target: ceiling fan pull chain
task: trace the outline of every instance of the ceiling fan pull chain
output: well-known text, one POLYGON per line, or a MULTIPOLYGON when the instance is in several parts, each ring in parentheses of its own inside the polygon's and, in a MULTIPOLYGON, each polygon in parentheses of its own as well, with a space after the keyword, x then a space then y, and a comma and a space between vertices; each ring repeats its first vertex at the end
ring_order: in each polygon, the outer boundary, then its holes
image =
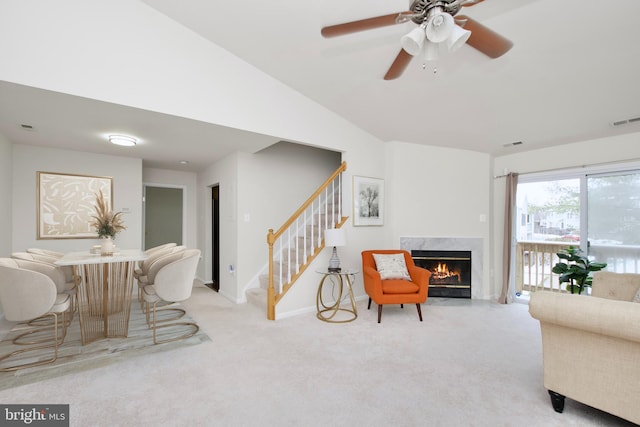
MULTIPOLYGON (((427 64, 427 62, 425 61, 423 61, 422 66, 423 70, 426 70, 427 64)), ((437 74, 437 66, 434 65, 433 70, 432 70, 434 75, 437 74)))

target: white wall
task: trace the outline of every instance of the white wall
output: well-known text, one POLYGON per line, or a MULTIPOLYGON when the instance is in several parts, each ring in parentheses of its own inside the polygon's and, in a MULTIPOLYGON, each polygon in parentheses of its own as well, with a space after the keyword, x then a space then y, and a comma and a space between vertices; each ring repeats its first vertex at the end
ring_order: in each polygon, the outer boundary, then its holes
MULTIPOLYGON (((353 175, 385 178, 385 157, 384 144, 377 141, 364 138, 349 137, 347 133, 336 140, 332 140, 342 151, 342 160, 347 163, 347 169, 343 176, 344 187, 343 204, 345 212, 350 218, 345 225, 347 236, 347 245, 338 249, 342 267, 361 269, 361 251, 376 247, 399 247, 397 243, 392 246, 393 242, 387 237, 389 226, 377 227, 353 227, 352 216, 352 185, 353 175)), ((278 318, 302 312, 315 310, 315 301, 318 284, 321 279, 319 274, 313 273, 318 269, 326 269, 331 253, 330 248, 325 248, 309 267, 306 274, 302 276, 278 304, 276 308, 276 317, 278 318)), ((365 295, 362 280, 362 275, 358 274, 355 278, 354 285, 354 293, 358 299, 365 295)))
POLYGON ((12 144, 0 133, 0 200, 5 201, 0 204, 0 257, 6 257, 10 255, 11 251, 12 229, 12 208, 11 203, 6 203, 12 199, 12 180, 13 176, 12 155, 12 144))
POLYGON ((491 205, 489 195, 491 181, 489 175, 490 156, 482 153, 431 146, 424 146, 399 142, 387 143, 387 180, 385 187, 385 194, 387 214, 385 220, 389 226, 393 247, 399 247, 400 237, 470 237, 483 239, 483 272, 482 289, 474 289, 473 295, 483 299, 488 299, 496 297, 491 278, 490 247, 490 227, 491 205))
MULTIPOLYGON (((12 194, 12 144, 0 133, 0 200, 6 201, 11 200, 12 194)), ((0 203, 0 257, 9 257, 11 252, 12 225, 12 208, 11 203, 0 203)), ((2 311, 0 307, 0 317, 2 317, 2 311)))
MULTIPOLYGON (((577 143, 501 156, 494 159, 493 176, 500 176, 511 171, 523 174, 560 169, 570 169, 609 163, 615 167, 615 163, 640 159, 640 133, 630 134, 581 142, 577 143)), ((494 213, 493 218, 494 264, 496 288, 500 289, 502 285, 502 244, 504 237, 503 229, 504 219, 504 206, 505 182, 504 178, 495 178, 493 182, 493 209, 494 213)))
POLYGON ((244 299, 242 284, 247 284, 266 265, 268 258, 267 231, 272 228, 275 232, 341 164, 341 153, 290 143, 279 143, 255 154, 239 153, 238 195, 237 221, 238 229, 238 262, 236 272, 239 286, 237 298, 244 299))
MULTIPOLYGON (((345 266, 361 266, 360 251, 374 247, 398 247, 400 234, 417 234, 403 223, 405 213, 397 214, 388 203, 402 201, 406 191, 404 181, 411 171, 398 171, 393 163, 397 176, 386 176, 386 155, 393 154, 396 165, 420 161, 414 155, 427 157, 435 163, 446 162, 449 150, 419 149, 415 152, 402 144, 394 144, 386 151, 382 142, 276 80, 238 59, 225 50, 205 40, 142 3, 123 0, 105 2, 94 0, 62 0, 55 2, 8 0, 0 3, 0 39, 20 42, 0 44, 0 79, 7 81, 174 115, 263 134, 287 140, 341 152, 346 163, 344 208, 351 209, 351 180, 353 175, 385 178, 389 198, 384 204, 388 217, 384 227, 352 227, 350 220, 347 224, 348 246, 340 249, 340 257, 345 266), (119 67, 120 63, 135 64, 131 67, 119 67)), ((244 167, 248 160, 236 153, 218 162, 197 175, 197 244, 204 253, 211 247, 210 184, 220 184, 222 241, 226 243, 221 255, 221 266, 239 265, 243 279, 252 273, 244 268, 259 261, 239 262, 240 249, 263 244, 264 238, 254 242, 254 221, 238 236, 238 215, 248 210, 252 217, 257 210, 251 203, 251 172, 244 167)), ((482 200, 473 211, 457 213, 455 225, 439 230, 484 237, 488 233, 478 222, 478 216, 486 211, 482 202, 488 203, 490 191, 479 179, 483 167, 489 173, 487 161, 481 156, 466 154, 465 160, 475 192, 469 190, 466 182, 461 191, 464 195, 482 200)), ((310 273, 278 304, 277 313, 290 313, 313 306, 318 277, 310 273)), ((220 291, 229 298, 236 301, 239 289, 244 287, 236 275, 221 274, 220 291)), ((461 178, 442 190, 443 194, 455 193, 461 178)), ((200 272, 206 279, 212 276, 206 261, 200 272)), ((449 220, 449 216, 434 210, 434 220, 449 220)), ((355 289, 358 295, 363 295, 361 277, 357 277, 355 289)), ((316 263, 324 267, 329 256, 326 250, 316 263)), ((21 235, 14 243, 24 245, 29 239, 21 235)), ((419 233, 436 232, 420 228, 419 233)))
POLYGON ((238 287, 237 276, 226 273, 227 266, 237 264, 238 243, 237 232, 237 199, 238 153, 233 153, 212 165, 204 171, 198 174, 198 190, 197 194, 198 212, 198 245, 202 252, 203 260, 200 267, 206 281, 210 281, 213 276, 211 259, 212 245, 212 198, 211 187, 219 185, 220 221, 220 264, 222 271, 220 275, 219 292, 232 301, 237 301, 238 287))
POLYGON ((37 208, 36 191, 38 171, 113 177, 113 187, 114 211, 120 211, 127 207, 131 212, 123 214, 126 229, 116 236, 116 246, 124 248, 141 248, 142 172, 142 160, 136 159, 15 144, 13 148, 13 192, 12 203, 13 221, 12 251, 23 251, 32 246, 60 251, 88 250, 92 245, 100 243, 98 239, 55 239, 37 240, 37 228, 36 219, 37 208))
MULTIPOLYGON (((237 153, 233 158, 212 166, 207 172, 200 175, 201 186, 204 190, 203 200, 211 200, 210 187, 216 184, 220 185, 221 229, 221 239, 220 286, 221 292, 234 301, 244 301, 244 287, 267 264, 268 248, 266 240, 268 228, 277 229, 340 164, 340 153, 289 143, 280 143, 255 154, 237 153), (234 265, 234 274, 229 273, 229 264, 234 265), (233 171, 228 166, 233 162, 236 167, 233 171), (234 287, 227 285, 232 281, 238 285, 234 287), (235 244, 233 257, 231 249, 235 244), (236 206, 228 206, 235 201, 236 206)), ((208 281, 212 278, 211 223, 201 224, 206 230, 206 240, 203 253, 208 281)), ((210 213, 204 217, 210 219, 210 213)))
POLYGON ((0 3, 0 40, 12 40, 20 42, 0 43, 0 79, 11 82, 164 113, 319 146, 327 144, 338 147, 346 140, 361 140, 363 132, 323 107, 177 23, 141 2, 126 0, 101 1, 95 0, 61 0, 54 2, 26 0, 6 0, 0 3))

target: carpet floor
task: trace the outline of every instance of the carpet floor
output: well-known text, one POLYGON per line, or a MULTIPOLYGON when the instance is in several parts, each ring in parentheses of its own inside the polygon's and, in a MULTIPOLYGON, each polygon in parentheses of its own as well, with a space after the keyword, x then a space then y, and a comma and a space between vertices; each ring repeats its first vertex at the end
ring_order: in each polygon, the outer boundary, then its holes
MULTIPOLYGON (((67 330, 67 335, 63 344, 59 347, 57 360, 53 363, 11 372, 0 372, 0 390, 41 381, 65 375, 115 364, 131 358, 169 350, 179 347, 194 345, 210 339, 201 329, 196 335, 187 339, 158 345, 154 345, 152 331, 147 328, 145 316, 136 300, 132 304, 129 325, 129 333, 127 338, 112 338, 95 341, 86 345, 82 345, 79 321, 77 313, 67 330)), ((23 324, 16 324, 0 343, 0 356, 25 347, 17 346, 11 342, 16 335, 29 329, 23 324)), ((53 347, 25 353, 12 359, 10 364, 15 364, 51 358, 53 354, 53 347)), ((180 333, 184 333, 185 329, 181 331, 174 328, 164 328, 162 332, 165 339, 180 333)), ((192 320, 188 313, 180 321, 188 322, 192 320)), ((5 361, 0 367, 10 365, 5 361)), ((52 336, 52 332, 48 331, 46 336, 52 336)), ((171 307, 181 307, 178 303, 171 307)))
POLYGON ((543 385, 541 340, 539 323, 529 315, 527 304, 500 305, 489 301, 430 298, 422 307, 424 321, 419 323, 415 307, 384 306, 381 324, 377 324, 377 307, 367 310, 365 301, 358 301, 358 318, 351 323, 329 324, 318 320, 314 311, 274 321, 267 321, 265 311, 251 304, 235 304, 205 286, 196 286, 192 297, 182 304, 212 340, 124 360, 120 362, 0 391, 0 403, 23 403, 70 404, 70 426, 261 426, 410 426, 545 427, 588 426, 628 427, 634 424, 569 399, 562 414, 555 413, 543 385))

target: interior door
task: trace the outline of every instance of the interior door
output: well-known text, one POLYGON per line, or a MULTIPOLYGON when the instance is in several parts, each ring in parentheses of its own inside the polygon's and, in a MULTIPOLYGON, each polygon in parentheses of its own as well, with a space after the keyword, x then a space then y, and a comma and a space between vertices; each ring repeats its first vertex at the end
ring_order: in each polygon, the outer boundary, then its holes
POLYGON ((145 209, 144 222, 144 245, 145 249, 151 248, 166 243, 175 243, 178 245, 183 245, 183 221, 184 215, 183 208, 184 204, 183 202, 184 192, 182 188, 174 188, 145 185, 144 205, 145 209))
POLYGON ((219 186, 213 186, 212 189, 212 258, 212 281, 211 288, 216 291, 219 291, 220 279, 220 209, 219 186))

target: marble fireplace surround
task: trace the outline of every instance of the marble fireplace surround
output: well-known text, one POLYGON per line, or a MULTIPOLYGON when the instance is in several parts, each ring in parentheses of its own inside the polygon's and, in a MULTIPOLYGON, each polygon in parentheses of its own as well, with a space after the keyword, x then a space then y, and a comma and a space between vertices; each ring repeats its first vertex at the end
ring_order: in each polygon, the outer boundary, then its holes
POLYGON ((472 264, 471 283, 471 291, 472 298, 481 298, 483 287, 483 238, 469 238, 447 237, 436 238, 432 237, 400 237, 400 248, 411 252, 411 250, 444 250, 471 251, 472 264))

